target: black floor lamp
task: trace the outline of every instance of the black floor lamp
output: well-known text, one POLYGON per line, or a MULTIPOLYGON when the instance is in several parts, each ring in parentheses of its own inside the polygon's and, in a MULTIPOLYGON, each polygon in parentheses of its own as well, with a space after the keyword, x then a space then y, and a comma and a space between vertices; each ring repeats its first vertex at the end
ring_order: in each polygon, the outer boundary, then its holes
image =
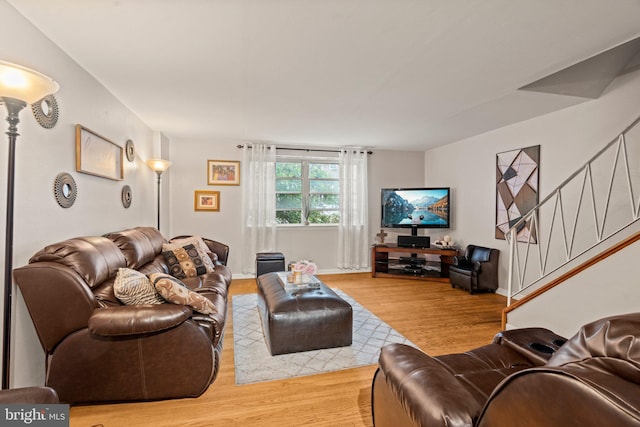
POLYGON ((14 201, 15 149, 16 141, 18 134, 19 113, 25 107, 40 100, 46 96, 55 93, 59 88, 59 84, 46 76, 30 69, 6 62, 0 60, 0 103, 5 105, 8 113, 7 120, 9 127, 6 133, 9 138, 9 144, 7 174, 6 228, 5 239, 4 288, 2 375, 2 389, 9 389, 11 342, 12 293, 13 283, 12 275, 13 261, 13 231, 14 201))
POLYGON ((160 186, 161 182, 161 177, 162 173, 168 169, 171 164, 169 161, 161 159, 149 159, 146 163, 151 169, 157 173, 157 186, 158 190, 157 203, 157 229, 160 230, 160 198, 161 190, 160 186))

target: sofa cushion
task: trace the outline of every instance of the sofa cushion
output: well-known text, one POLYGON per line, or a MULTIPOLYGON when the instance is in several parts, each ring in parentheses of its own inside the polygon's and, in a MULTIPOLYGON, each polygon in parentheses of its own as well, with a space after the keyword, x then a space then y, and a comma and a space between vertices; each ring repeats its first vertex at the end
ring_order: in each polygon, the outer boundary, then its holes
POLYGON ((123 304, 128 305, 153 304, 161 304, 165 302, 156 291, 154 287, 146 276, 138 271, 126 268, 120 268, 117 273, 114 283, 114 294, 123 304))
POLYGON ((482 262, 488 262, 490 258, 491 253, 491 249, 485 247, 475 246, 474 250, 470 257, 470 261, 473 263, 482 262))
POLYGON ((190 306, 196 311, 205 314, 213 314, 217 312, 216 308, 212 302, 204 296, 187 288, 185 284, 178 279, 170 275, 162 273, 155 273, 151 275, 150 280, 158 293, 167 301, 176 304, 180 304, 190 306))
POLYGON ((217 254, 212 253, 202 238, 198 236, 192 236, 187 238, 173 239, 168 243, 163 244, 163 251, 172 251, 181 247, 184 247, 188 245, 193 245, 202 259, 207 272, 213 272, 215 269, 215 261, 217 261, 217 254))
POLYGON ((30 258, 29 263, 50 262, 61 264, 72 269, 92 288, 115 276, 119 267, 126 267, 126 261, 121 250, 109 239, 96 236, 88 236, 69 239, 64 241, 46 246, 30 258))
POLYGON ((171 250, 167 250, 162 253, 165 258, 168 268, 169 273, 173 276, 179 279, 190 277, 193 277, 207 273, 203 258, 193 245, 187 245, 171 250))
POLYGON ((120 249, 126 259, 127 267, 135 269, 152 261, 155 257, 162 249, 162 245, 165 241, 163 236, 157 230, 150 227, 139 227, 135 228, 106 234, 105 237, 113 241, 120 249))

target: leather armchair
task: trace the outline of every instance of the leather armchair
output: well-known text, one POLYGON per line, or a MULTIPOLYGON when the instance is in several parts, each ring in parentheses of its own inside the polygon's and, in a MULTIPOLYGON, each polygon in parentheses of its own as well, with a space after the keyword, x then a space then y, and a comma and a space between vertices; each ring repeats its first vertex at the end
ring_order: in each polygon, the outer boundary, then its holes
POLYGON ((372 385, 372 411, 375 426, 468 427, 516 426, 521 427, 565 427, 640 426, 640 312, 604 318, 586 325, 568 341, 544 328, 529 328, 506 331, 496 335, 492 343, 465 353, 431 357, 415 348, 399 344, 383 347, 372 385))
POLYGON ((462 257, 454 257, 454 263, 449 268, 449 278, 452 287, 458 287, 466 289, 472 294, 479 291, 495 292, 498 287, 499 250, 480 246, 468 245, 462 257))

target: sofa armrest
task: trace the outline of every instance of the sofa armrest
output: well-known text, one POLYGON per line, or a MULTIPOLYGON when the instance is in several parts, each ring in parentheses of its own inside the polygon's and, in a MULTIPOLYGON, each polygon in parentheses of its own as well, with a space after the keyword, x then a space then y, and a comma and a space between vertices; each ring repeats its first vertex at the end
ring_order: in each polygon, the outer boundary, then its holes
POLYGON ((216 254, 218 259, 217 262, 223 265, 227 265, 228 258, 229 252, 229 247, 228 245, 209 239, 205 238, 203 239, 211 251, 216 254))
POLYGON ((391 344, 382 348, 379 363, 380 368, 390 392, 405 410, 416 425, 449 427, 458 426, 471 426, 482 409, 482 405, 441 363, 416 348, 401 344, 391 344))
POLYGON ((95 310, 88 322, 89 331, 95 335, 107 337, 135 335, 157 332, 175 327, 191 318, 192 310, 189 306, 170 304, 161 304, 159 305, 144 305, 101 308, 95 310))
POLYGON ((493 343, 502 345, 510 348, 532 362, 532 364, 539 366, 546 364, 552 355, 566 342, 566 338, 560 336, 545 328, 520 328, 500 332, 494 336, 493 343))

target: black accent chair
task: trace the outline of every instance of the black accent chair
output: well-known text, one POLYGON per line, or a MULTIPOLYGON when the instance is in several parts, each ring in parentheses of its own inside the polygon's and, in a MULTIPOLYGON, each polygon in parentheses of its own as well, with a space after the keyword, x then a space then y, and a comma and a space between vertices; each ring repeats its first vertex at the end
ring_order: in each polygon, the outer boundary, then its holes
POLYGON ((498 287, 499 250, 490 248, 472 245, 467 245, 463 257, 454 257, 454 264, 450 266, 449 271, 450 282, 452 287, 458 287, 466 289, 472 294, 476 292, 495 292, 498 287))

